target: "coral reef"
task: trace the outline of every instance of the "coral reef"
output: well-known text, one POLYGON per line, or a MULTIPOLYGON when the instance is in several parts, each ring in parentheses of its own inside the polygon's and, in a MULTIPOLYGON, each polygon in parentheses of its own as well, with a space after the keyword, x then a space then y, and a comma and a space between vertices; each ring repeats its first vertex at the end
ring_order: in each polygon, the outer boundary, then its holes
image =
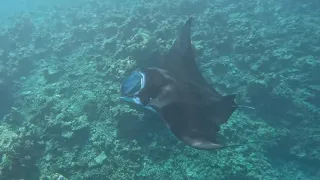
POLYGON ((320 116, 320 65, 319 28, 320 20, 319 3, 315 1, 302 2, 296 1, 225 0, 221 1, 180 0, 118 1, 87 0, 75 3, 71 7, 62 5, 13 16, 8 24, 0 27, 0 130, 0 179, 50 180, 149 179, 230 179, 234 180, 251 179, 317 179, 320 175, 318 170, 320 166, 320 143, 318 120, 320 116), (238 93, 238 103, 255 107, 255 110, 240 108, 222 128, 220 137, 224 142, 243 145, 236 148, 229 148, 211 152, 199 151, 186 147, 172 136, 157 116, 149 112, 144 112, 119 100, 119 86, 125 75, 135 68, 155 63, 158 57, 170 47, 179 29, 188 16, 195 16, 192 39, 195 46, 198 64, 205 77, 222 93, 238 93))

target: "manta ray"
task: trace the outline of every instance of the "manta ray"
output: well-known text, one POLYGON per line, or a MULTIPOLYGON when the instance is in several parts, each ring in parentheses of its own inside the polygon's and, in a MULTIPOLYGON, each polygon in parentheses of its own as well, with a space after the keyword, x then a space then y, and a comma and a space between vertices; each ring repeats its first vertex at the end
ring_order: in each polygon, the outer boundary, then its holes
POLYGON ((179 36, 177 37, 172 46, 164 56, 157 67, 148 67, 135 70, 124 80, 120 87, 121 95, 121 99, 137 104, 157 113, 174 135, 181 141, 187 145, 197 149, 207 150, 228 147, 217 142, 217 135, 220 129, 220 125, 227 122, 227 121, 238 106, 235 102, 236 94, 227 95, 223 95, 216 91, 205 79, 202 75, 196 64, 194 50, 191 41, 191 30, 192 16, 185 23, 179 36))

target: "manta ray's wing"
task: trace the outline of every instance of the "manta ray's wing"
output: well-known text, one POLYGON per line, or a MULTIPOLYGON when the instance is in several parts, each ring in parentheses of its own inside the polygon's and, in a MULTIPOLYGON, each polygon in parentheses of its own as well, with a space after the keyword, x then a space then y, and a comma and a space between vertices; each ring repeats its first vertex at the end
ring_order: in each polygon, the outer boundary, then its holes
POLYGON ((220 128, 220 124, 225 123, 231 115, 235 109, 234 105, 234 95, 229 95, 231 96, 226 96, 221 99, 213 101, 209 104, 196 104, 181 102, 183 103, 177 102, 171 103, 161 108, 155 108, 160 116, 164 121, 173 134, 180 140, 192 147, 199 149, 207 150, 221 148, 225 146, 218 143, 216 139, 217 134, 220 128))
POLYGON ((180 79, 191 81, 195 82, 201 86, 210 89, 214 94, 221 95, 216 91, 215 91, 202 75, 196 64, 195 59, 194 51, 191 42, 191 28, 192 18, 190 17, 185 23, 179 35, 172 46, 162 60, 161 69, 164 69, 168 71, 176 77, 180 79))

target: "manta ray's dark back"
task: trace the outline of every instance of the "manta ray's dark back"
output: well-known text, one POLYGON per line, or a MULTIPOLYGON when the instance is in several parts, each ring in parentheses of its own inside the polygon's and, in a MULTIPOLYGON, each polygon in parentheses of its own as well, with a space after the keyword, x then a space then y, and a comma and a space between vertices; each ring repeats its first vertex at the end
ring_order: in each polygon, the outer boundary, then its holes
MULTIPOLYGON (((205 79, 196 65, 194 51, 191 42, 191 30, 192 18, 189 18, 184 25, 179 35, 172 46, 162 60, 160 69, 167 71, 169 74, 161 73, 160 74, 165 77, 163 81, 168 82, 161 85, 162 90, 156 92, 159 94, 154 99, 150 101, 150 105, 154 107, 167 124, 170 130, 181 140, 192 147, 200 149, 212 149, 226 147, 216 142, 216 136, 221 124, 226 122, 235 110, 237 105, 234 101, 236 95, 230 95, 224 96, 217 92, 205 79)), ((156 84, 158 82, 160 76, 152 81, 156 84)))
POLYGON ((191 26, 192 18, 189 18, 184 25, 180 34, 161 62, 161 66, 157 68, 151 67, 143 69, 142 73, 145 78, 142 89, 137 95, 135 102, 155 111, 159 114, 173 134, 179 139, 188 145, 195 148, 208 150, 225 147, 217 142, 216 137, 222 123, 226 123, 229 118, 237 107, 234 101, 236 95, 228 95, 224 96, 217 92, 204 78, 196 65, 194 51, 191 42, 191 26))

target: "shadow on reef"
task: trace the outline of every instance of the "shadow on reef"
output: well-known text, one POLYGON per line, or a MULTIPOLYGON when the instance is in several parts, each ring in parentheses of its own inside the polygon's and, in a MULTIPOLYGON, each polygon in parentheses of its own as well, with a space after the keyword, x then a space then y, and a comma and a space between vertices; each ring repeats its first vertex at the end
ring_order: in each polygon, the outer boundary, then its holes
POLYGON ((1 86, 0 87, 0 100, 1 98, 0 105, 0 120, 8 113, 9 113, 11 108, 13 104, 14 99, 13 97, 11 88, 7 86, 5 84, 1 86))
POLYGON ((0 120, 7 114, 8 114, 14 102, 13 88, 19 80, 28 76, 30 71, 34 66, 33 60, 43 58, 43 52, 39 51, 36 53, 30 53, 34 50, 31 44, 32 40, 32 35, 35 29, 35 25, 33 23, 31 19, 28 15, 22 15, 19 20, 15 22, 10 26, 1 26, 0 29, 0 120))
MULTIPOLYGON (((301 166, 304 170, 305 171, 311 174, 316 176, 316 175, 318 171, 318 167, 320 167, 320 160, 316 159, 307 158, 303 157, 304 156, 299 157, 290 153, 290 148, 286 142, 288 142, 288 140, 282 140, 276 147, 274 146, 271 148, 266 148, 268 156, 274 159, 281 160, 283 160, 287 162, 294 162, 300 164, 301 166)), ((316 148, 319 144, 320 143, 315 143, 313 148, 316 148)))
POLYGON ((36 136, 28 134, 24 136, 16 141, 13 150, 2 152, 5 154, 5 158, 2 158, 2 160, 5 159, 2 163, 2 167, 0 175, 0 179, 24 179, 28 180, 35 179, 39 179, 40 174, 40 170, 37 166, 37 162, 38 158, 42 156, 45 146, 40 142, 40 138, 36 136))
POLYGON ((177 152, 180 148, 185 146, 181 144, 177 146, 177 140, 171 135, 169 131, 165 126, 161 119, 152 113, 150 113, 143 118, 139 120, 138 119, 134 119, 129 115, 125 116, 119 120, 118 124, 118 128, 117 134, 118 138, 129 143, 135 140, 142 149, 144 156, 151 160, 154 163, 158 163, 170 159, 171 155, 177 152))
POLYGON ((133 117, 129 114, 125 115, 118 121, 117 134, 118 138, 128 141, 136 140, 140 146, 145 147, 143 146, 147 146, 150 144, 154 141, 154 135, 163 133, 166 129, 165 125, 163 123, 159 117, 150 112, 145 117, 147 118, 143 118, 139 120, 137 119, 133 119, 133 117))

